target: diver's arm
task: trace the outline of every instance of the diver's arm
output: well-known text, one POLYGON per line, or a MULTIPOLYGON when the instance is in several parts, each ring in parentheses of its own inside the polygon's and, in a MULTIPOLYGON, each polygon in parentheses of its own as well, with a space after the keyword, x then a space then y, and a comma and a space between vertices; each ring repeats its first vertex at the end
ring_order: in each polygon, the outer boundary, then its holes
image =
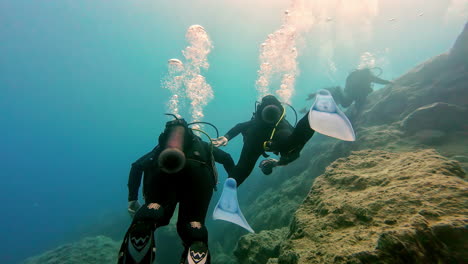
POLYGON ((393 82, 385 80, 380 78, 376 76, 372 76, 372 82, 375 83, 386 85, 386 84, 390 84, 393 82))
POLYGON ((290 155, 281 155, 280 160, 278 160, 270 158, 262 161, 259 166, 262 171, 265 175, 270 175, 273 171, 274 168, 280 166, 285 166, 299 157, 299 152, 295 152, 290 155))
POLYGON ((230 174, 232 170, 235 166, 234 162, 230 154, 216 147, 214 147, 213 150, 213 156, 215 160, 215 162, 217 162, 223 165, 224 168, 227 173, 230 174))
POLYGON ((226 146, 230 140, 238 135, 238 134, 246 131, 250 125, 251 121, 246 121, 248 122, 240 123, 238 124, 231 129, 223 136, 217 138, 213 140, 212 141, 215 147, 217 147, 226 146))
POLYGON ((251 124, 251 121, 247 121, 247 122, 240 123, 235 126, 228 131, 225 135, 224 137, 225 137, 229 140, 230 140, 235 137, 239 134, 246 131, 251 124))
POLYGON ((138 200, 138 191, 140 186, 143 173, 144 169, 148 166, 153 159, 154 157, 154 150, 146 154, 133 163, 129 174, 128 185, 128 190, 129 192, 128 197, 128 201, 131 201, 138 200))

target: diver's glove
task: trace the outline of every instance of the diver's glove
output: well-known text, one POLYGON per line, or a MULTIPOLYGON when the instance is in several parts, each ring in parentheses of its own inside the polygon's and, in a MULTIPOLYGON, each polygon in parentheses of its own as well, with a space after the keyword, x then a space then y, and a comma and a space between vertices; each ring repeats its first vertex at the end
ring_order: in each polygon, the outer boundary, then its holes
POLYGON ((278 160, 271 158, 270 158, 262 161, 259 166, 262 171, 265 175, 270 175, 272 172, 274 167, 278 166, 278 160))
POLYGON ((224 136, 222 136, 217 138, 212 141, 214 146, 215 146, 215 147, 226 146, 229 140, 224 136))
POLYGON ((141 207, 138 201, 139 200, 132 200, 134 201, 129 201, 128 204, 128 211, 131 217, 133 218, 135 216, 136 210, 137 212, 140 207, 141 207))

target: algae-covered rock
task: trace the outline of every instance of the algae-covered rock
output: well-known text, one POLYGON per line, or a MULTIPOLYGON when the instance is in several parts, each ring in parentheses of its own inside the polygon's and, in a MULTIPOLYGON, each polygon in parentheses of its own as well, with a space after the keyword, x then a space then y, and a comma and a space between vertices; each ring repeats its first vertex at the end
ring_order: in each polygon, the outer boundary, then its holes
POLYGON ((95 237, 91 237, 85 238, 77 242, 60 246, 53 250, 45 252, 41 255, 29 258, 22 263, 27 264, 99 264, 116 263, 119 247, 120 249, 120 243, 104 236, 97 236, 95 237))
POLYGON ((448 160, 432 150, 425 150, 417 152, 395 153, 369 150, 354 152, 349 157, 339 159, 328 167, 323 175, 317 178, 308 196, 296 213, 290 228, 289 240, 282 244, 278 259, 280 264, 282 259, 290 259, 292 263, 461 263, 468 258, 468 216, 468 184, 463 180, 465 173, 456 161, 448 160))
POLYGON ((263 264, 267 263, 269 259, 279 255, 280 242, 285 239, 288 232, 288 228, 283 228, 270 231, 263 231, 257 234, 251 234, 243 236, 238 242, 237 246, 234 252, 234 254, 239 262, 245 264, 263 264))

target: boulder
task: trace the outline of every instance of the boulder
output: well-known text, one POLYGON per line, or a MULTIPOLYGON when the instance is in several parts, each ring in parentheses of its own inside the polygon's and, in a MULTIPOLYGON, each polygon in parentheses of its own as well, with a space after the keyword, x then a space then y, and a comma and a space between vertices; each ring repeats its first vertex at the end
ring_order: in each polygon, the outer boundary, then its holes
MULTIPOLYGON (((468 258, 468 200, 467 196, 468 186, 465 180, 466 174, 457 162, 443 157, 433 150, 424 150, 413 152, 394 153, 374 150, 355 151, 348 158, 340 158, 329 166, 323 174, 317 178, 308 196, 295 214, 287 239, 281 242, 279 256, 272 254, 271 260, 266 260, 263 254, 260 262, 254 262, 255 256, 245 263, 325 263, 461 263, 468 258)), ((249 241, 262 240, 260 234, 249 235, 249 241)), ((262 252, 261 248, 255 247, 254 252, 262 252)))
POLYGON ((432 104, 420 107, 404 118, 401 124, 402 130, 411 134, 423 130, 430 130, 451 131, 462 130, 468 126, 468 120, 466 108, 451 104, 441 102, 437 102, 432 104))
MULTIPOLYGON (((269 259, 279 255, 279 247, 282 240, 285 239, 288 232, 288 228, 283 228, 281 229, 277 229, 270 231, 263 231, 257 234, 251 234, 243 236, 238 242, 237 246, 234 253, 239 263, 246 264, 266 264, 269 260, 269 259)), ((274 263, 272 259, 269 263, 274 263)))
MULTIPOLYGON (((289 245, 284 250, 285 254, 290 256, 292 251, 299 256, 298 263, 459 263, 468 258, 466 242, 468 238, 468 200, 466 195, 468 184, 463 180, 465 173, 456 161, 446 159, 433 150, 423 150, 418 152, 398 153, 369 150, 354 152, 347 158, 341 158, 329 166, 323 175, 317 178, 308 196, 297 212, 290 228, 289 245)), ((280 253, 279 260, 284 255, 282 246, 280 253)))

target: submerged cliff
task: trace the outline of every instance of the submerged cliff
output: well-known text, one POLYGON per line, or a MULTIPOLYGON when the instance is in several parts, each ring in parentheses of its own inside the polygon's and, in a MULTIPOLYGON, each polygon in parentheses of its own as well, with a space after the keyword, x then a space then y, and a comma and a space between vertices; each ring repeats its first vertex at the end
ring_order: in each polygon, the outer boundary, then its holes
POLYGON ((240 263, 440 263, 455 263, 465 258, 467 235, 467 185, 462 178, 468 167, 468 55, 468 23, 452 49, 415 67, 389 85, 372 93, 362 111, 358 112, 351 106, 346 112, 354 126, 357 137, 356 142, 344 142, 315 135, 297 162, 277 171, 265 181, 265 189, 257 191, 257 196, 246 211, 246 216, 257 231, 271 230, 241 237, 234 253, 240 263), (261 242, 278 235, 279 229, 289 226, 290 233, 262 249, 261 242), (270 257, 265 256, 265 252, 270 252, 270 257), (336 159, 332 166, 326 167, 336 159))

